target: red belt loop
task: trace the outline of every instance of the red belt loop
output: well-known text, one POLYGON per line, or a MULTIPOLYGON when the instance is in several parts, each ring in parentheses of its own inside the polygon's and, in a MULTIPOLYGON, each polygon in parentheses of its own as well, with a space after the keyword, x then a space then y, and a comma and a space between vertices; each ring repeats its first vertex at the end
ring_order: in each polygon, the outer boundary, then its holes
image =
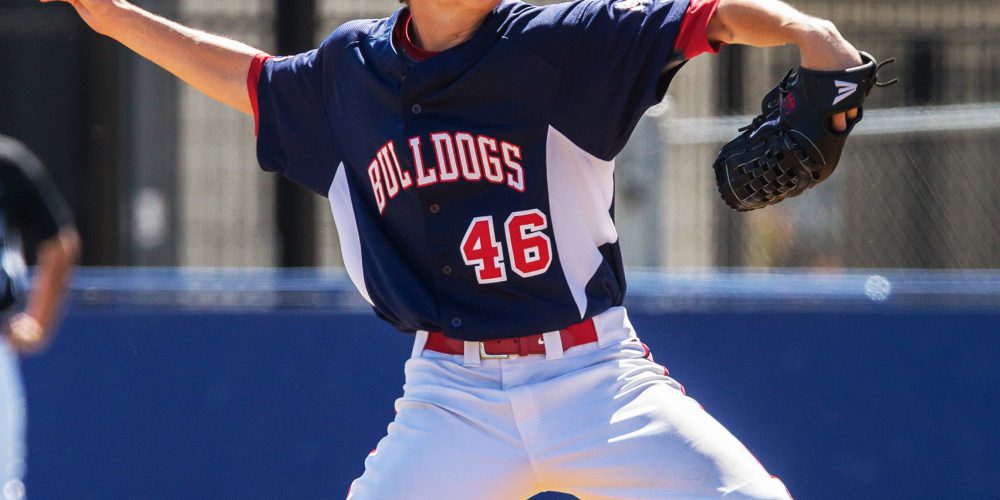
MULTIPOLYGON (((487 340, 480 342, 481 357, 502 357, 512 355, 526 356, 533 354, 546 354, 546 348, 543 334, 533 334, 525 336, 487 340)), ((597 342, 598 338, 595 324, 592 319, 588 319, 560 330, 562 345, 564 351, 572 347, 597 342)), ((464 354, 465 344, 462 340, 448 338, 441 332, 430 332, 424 349, 446 354, 459 355, 464 354)))

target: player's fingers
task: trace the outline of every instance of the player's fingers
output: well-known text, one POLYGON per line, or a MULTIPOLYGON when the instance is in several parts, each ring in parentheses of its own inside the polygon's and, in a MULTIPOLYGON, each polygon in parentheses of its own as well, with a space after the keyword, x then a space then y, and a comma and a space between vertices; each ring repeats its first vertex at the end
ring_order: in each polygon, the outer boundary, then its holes
POLYGON ((841 112, 833 115, 832 120, 832 127, 835 132, 844 132, 847 128, 847 117, 845 113, 841 112))
POLYGON ((859 113, 857 108, 853 108, 844 113, 838 113, 834 115, 830 121, 834 131, 839 132, 843 132, 847 130, 848 122, 856 119, 859 113))

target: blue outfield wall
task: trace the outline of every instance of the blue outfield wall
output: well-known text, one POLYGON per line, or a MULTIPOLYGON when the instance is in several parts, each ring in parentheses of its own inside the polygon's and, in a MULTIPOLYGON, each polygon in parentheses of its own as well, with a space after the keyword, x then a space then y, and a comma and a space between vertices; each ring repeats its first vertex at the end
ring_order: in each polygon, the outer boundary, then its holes
MULTIPOLYGON (((376 319, 337 272, 88 270, 78 276, 70 310, 59 338, 47 354, 23 362, 30 411, 28 492, 32 499, 285 498, 342 498, 393 416, 392 402, 402 394, 402 365, 410 351, 409 339, 376 319)), ((697 273, 664 275, 633 271, 628 305, 634 325, 657 357, 704 407, 739 437, 801 499, 909 499, 996 498, 995 485, 1000 484, 1000 366, 1000 273, 890 273, 875 279, 866 274, 814 275, 787 273, 697 273)))

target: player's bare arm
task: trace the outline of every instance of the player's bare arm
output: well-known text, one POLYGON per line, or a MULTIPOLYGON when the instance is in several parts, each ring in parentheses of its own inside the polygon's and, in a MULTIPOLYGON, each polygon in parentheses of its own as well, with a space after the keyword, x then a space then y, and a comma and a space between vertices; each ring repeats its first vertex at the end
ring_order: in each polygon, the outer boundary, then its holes
POLYGON ((252 114, 252 109, 246 89, 246 77, 253 57, 262 51, 239 42, 186 27, 153 14, 122 0, 39 0, 44 3, 62 2, 72 5, 84 21, 98 33, 111 37, 209 96, 246 114, 252 114))
POLYGON ((8 326, 10 334, 9 339, 13 348, 23 354, 35 353, 43 349, 51 340, 52 333, 56 331, 59 312, 72 271, 79 257, 80 249, 80 241, 77 231, 72 228, 64 228, 55 236, 41 243, 38 248, 36 272, 26 311, 13 317, 8 326))
MULTIPOLYGON (((798 47, 802 67, 818 70, 838 70, 860 65, 862 60, 857 50, 840 33, 832 22, 807 15, 778 0, 721 0, 715 14, 710 21, 707 30, 708 40, 715 43, 740 44, 762 47, 767 47, 792 44, 798 47)), ((847 127, 847 120, 857 117, 857 109, 833 115, 833 128, 843 132, 847 127)))

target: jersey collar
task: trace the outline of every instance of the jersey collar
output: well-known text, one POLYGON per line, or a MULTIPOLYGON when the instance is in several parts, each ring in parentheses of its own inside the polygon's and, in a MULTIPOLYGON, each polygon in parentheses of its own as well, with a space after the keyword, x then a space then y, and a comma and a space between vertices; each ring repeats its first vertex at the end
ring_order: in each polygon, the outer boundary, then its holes
POLYGON ((519 2, 504 0, 488 14, 482 25, 470 39, 435 56, 419 63, 411 59, 393 40, 393 33, 397 23, 404 22, 409 16, 408 7, 403 6, 382 22, 373 32, 368 41, 372 54, 365 54, 378 64, 400 78, 405 74, 408 81, 417 80, 419 86, 432 85, 436 82, 450 81, 473 66, 498 40, 508 11, 515 7, 519 2))

